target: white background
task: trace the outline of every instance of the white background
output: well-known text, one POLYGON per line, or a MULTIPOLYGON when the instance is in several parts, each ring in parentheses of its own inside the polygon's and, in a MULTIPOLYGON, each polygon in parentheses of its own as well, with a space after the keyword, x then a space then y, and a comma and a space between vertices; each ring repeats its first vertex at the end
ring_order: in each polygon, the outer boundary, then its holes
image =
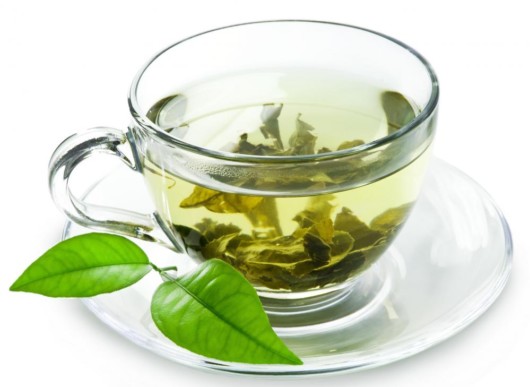
POLYGON ((0 220, 0 386, 169 386, 204 385, 307 386, 331 383, 335 386, 499 386, 507 382, 512 386, 530 386, 528 363, 530 356, 530 265, 528 261, 530 225, 529 189, 526 184, 529 176, 530 48, 530 24, 524 1, 426 1, 253 0, 123 1, 0 1, 0 154, 2 171, 0 220), (473 177, 495 198, 511 225, 515 242, 514 271, 507 287, 493 307, 467 329, 449 340, 412 358, 369 371, 301 380, 283 380, 215 374, 182 366, 141 349, 104 326, 77 300, 49 299, 35 295, 9 292, 8 287, 32 261, 59 239, 64 220, 51 201, 47 189, 47 162, 54 148, 65 136, 91 126, 106 125, 124 128, 129 121, 126 98, 129 85, 138 68, 156 51, 189 35, 215 27, 239 22, 279 18, 318 19, 352 24, 383 32, 411 45, 428 58, 438 74, 441 86, 440 113, 435 153, 473 177))

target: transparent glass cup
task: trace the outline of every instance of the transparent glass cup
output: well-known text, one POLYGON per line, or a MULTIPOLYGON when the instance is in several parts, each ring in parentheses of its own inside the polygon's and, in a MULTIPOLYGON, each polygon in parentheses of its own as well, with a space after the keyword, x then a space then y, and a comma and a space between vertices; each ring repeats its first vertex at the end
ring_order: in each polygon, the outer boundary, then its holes
MULTIPOLYGON (((352 26, 326 22, 288 20, 249 23, 221 28, 196 35, 175 44, 160 52, 143 67, 133 81, 129 95, 129 104, 132 120, 127 130, 99 127, 68 137, 55 151, 50 162, 50 188, 54 200, 72 221, 86 227, 164 244, 184 253, 194 265, 211 258, 223 259, 241 271, 270 305, 301 305, 305 300, 312 305, 352 287, 356 279, 378 260, 398 233, 419 193, 435 129, 438 94, 437 78, 428 63, 413 49, 387 36, 352 26), (414 115, 385 111, 386 119, 399 120, 382 135, 367 142, 345 137, 346 145, 331 149, 326 147, 307 153, 247 154, 220 147, 208 147, 200 143, 201 138, 215 136, 219 129, 214 124, 195 130, 189 123, 214 112, 222 112, 240 106, 280 107, 287 103, 288 86, 277 87, 266 82, 258 82, 248 87, 253 78, 238 77, 233 74, 316 74, 320 72, 361 81, 391 96, 403 96, 414 115), (153 214, 143 214, 123 209, 105 207, 86 202, 73 194, 69 185, 70 177, 80 162, 97 153, 114 154, 133 170, 142 174, 156 209, 153 214), (152 116, 153 109, 173 100, 180 124, 177 128, 162 127, 152 116), (189 94, 180 106, 174 96, 183 96, 190 85, 207 85, 228 77, 235 79, 234 83, 221 83, 202 92, 189 94)), ((335 98, 326 88, 328 84, 317 77, 305 77, 297 102, 306 107, 326 105, 340 111, 347 109, 348 97, 335 98)), ((358 102, 372 97, 351 95, 358 102)), ((333 135, 324 131, 319 137, 332 139, 333 135)), ((239 138, 226 138, 227 144, 239 138)))

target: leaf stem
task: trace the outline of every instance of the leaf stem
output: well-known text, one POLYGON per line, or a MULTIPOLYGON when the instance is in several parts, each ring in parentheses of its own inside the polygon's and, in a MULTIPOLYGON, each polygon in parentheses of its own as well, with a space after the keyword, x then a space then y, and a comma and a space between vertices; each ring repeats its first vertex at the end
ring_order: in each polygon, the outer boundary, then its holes
POLYGON ((173 271, 177 272, 178 270, 179 269, 175 266, 171 266, 165 267, 160 268, 153 263, 149 261, 150 266, 156 271, 158 272, 161 277, 164 281, 174 281, 177 279, 167 273, 169 271, 173 271))

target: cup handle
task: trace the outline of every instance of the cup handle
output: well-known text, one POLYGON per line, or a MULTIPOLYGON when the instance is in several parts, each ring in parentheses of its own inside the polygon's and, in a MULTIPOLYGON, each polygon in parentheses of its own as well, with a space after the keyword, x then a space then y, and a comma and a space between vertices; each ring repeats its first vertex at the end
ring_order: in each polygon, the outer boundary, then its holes
POLYGON ((82 199, 74 195, 71 191, 69 182, 71 174, 80 162, 95 154, 108 154, 116 156, 135 172, 140 170, 133 159, 135 150, 128 135, 120 130, 106 127, 97 127, 73 135, 64 140, 53 153, 49 165, 49 187, 52 198, 57 205, 73 222, 92 229, 111 232, 144 240, 161 242, 160 238, 154 235, 160 230, 155 219, 154 215, 141 213, 105 206, 87 203, 82 199), (119 148, 127 144, 133 156, 129 157, 119 148))

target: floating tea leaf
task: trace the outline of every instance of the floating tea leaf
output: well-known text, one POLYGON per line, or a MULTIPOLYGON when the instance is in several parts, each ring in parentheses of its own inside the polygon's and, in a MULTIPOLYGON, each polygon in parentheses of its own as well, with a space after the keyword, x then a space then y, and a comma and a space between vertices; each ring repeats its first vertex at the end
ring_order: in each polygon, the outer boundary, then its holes
POLYGON ((152 122, 156 124, 158 124, 158 118, 161 112, 167 104, 177 97, 177 95, 171 95, 158 101, 152 106, 146 114, 146 117, 152 122))
POLYGON ((162 99, 152 106, 146 114, 147 118, 167 132, 176 137, 181 138, 185 136, 189 128, 188 124, 182 121, 186 112, 188 102, 187 97, 181 94, 176 94, 162 99))
POLYGON ((362 140, 354 140, 350 141, 346 141, 342 143, 338 146, 337 150, 341 150, 353 148, 364 144, 365 142, 362 140))
POLYGON ((326 147, 324 147, 320 148, 317 152, 317 154, 328 153, 332 152, 332 150, 326 147))
POLYGON ((218 213, 245 213, 251 210, 259 204, 263 199, 262 197, 241 195, 237 194, 225 193, 198 186, 195 186, 193 193, 179 204, 181 208, 192 208, 204 206, 210 211, 218 213))
POLYGON ((278 149, 275 147, 269 146, 265 144, 261 144, 255 145, 248 141, 248 135, 249 134, 245 133, 240 136, 240 140, 238 144, 232 150, 233 153, 247 154, 252 155, 272 155, 277 153, 278 149))
POLYGON ((381 94, 381 98, 382 106, 387 119, 388 129, 388 134, 391 134, 397 131, 413 119, 416 115, 413 108, 407 99, 400 93, 393 91, 387 91, 381 94))
POLYGON ((295 155, 306 155, 315 153, 315 148, 317 137, 310 132, 315 130, 315 128, 300 119, 301 114, 299 114, 296 121, 296 128, 294 132, 289 139, 290 150, 290 154, 295 155))
POLYGON ((261 126, 260 129, 264 137, 267 139, 271 138, 275 140, 276 149, 283 150, 284 147, 281 139, 278 118, 280 115, 283 107, 283 103, 276 107, 274 104, 264 104, 261 115, 261 119, 264 125, 261 126))

